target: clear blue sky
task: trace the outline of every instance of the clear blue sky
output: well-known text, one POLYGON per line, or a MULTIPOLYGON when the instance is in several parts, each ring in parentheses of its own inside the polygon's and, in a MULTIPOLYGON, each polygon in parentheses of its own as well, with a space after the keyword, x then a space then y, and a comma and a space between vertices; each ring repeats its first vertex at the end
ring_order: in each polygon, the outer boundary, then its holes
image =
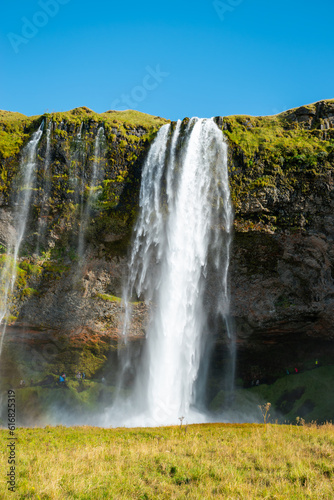
POLYGON ((132 107, 141 111, 174 119, 190 116, 208 117, 218 115, 240 114, 267 115, 326 98, 334 98, 334 39, 333 32, 334 0, 222 0, 218 3, 218 13, 212 0, 127 1, 99 0, 17 0, 3 3, 1 7, 0 48, 0 108, 31 115, 40 114, 46 111, 63 111, 84 105, 100 113, 112 108, 124 109, 132 107))

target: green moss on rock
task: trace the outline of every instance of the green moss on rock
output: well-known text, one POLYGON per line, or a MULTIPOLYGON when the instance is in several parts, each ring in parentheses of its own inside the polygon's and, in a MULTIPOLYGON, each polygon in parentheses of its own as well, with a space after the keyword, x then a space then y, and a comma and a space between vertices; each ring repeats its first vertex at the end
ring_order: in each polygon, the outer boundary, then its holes
POLYGON ((235 208, 237 228, 244 226, 254 230, 302 229, 312 221, 312 214, 307 214, 302 218, 293 211, 293 203, 297 196, 301 201, 314 192, 315 187, 327 182, 327 178, 333 170, 334 158, 334 100, 320 102, 301 108, 297 108, 274 116, 256 117, 242 115, 225 117, 223 121, 223 130, 229 141, 231 170, 230 177, 232 196, 235 208))

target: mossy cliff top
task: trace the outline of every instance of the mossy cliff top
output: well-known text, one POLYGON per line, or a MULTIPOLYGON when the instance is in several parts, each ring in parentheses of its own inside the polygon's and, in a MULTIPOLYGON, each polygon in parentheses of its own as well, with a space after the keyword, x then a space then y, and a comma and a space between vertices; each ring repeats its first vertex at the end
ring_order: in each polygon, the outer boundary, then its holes
POLYGON ((236 216, 236 226, 240 231, 255 230, 276 231, 282 229, 305 229, 318 222, 315 208, 314 197, 322 198, 323 208, 330 205, 331 191, 328 187, 331 183, 331 179, 334 166, 334 100, 327 100, 290 110, 274 116, 256 117, 243 115, 226 117, 219 122, 229 140, 231 165, 230 180, 236 216))
POLYGON ((66 112, 58 112, 44 115, 49 119, 57 123, 66 122, 79 125, 82 123, 87 123, 92 122, 104 124, 106 128, 116 128, 123 131, 132 129, 141 128, 147 131, 152 130, 156 130, 169 121, 166 119, 133 110, 117 111, 110 110, 100 114, 93 111, 86 107, 80 107, 66 112))
POLYGON ((35 215, 39 216, 40 208, 42 201, 51 197, 49 214, 56 220, 58 216, 62 217, 65 208, 77 204, 77 195, 72 185, 85 186, 85 192, 79 195, 87 197, 88 188, 87 184, 90 175, 96 135, 99 125, 104 127, 104 161, 105 175, 101 200, 104 210, 117 206, 123 192, 122 210, 133 215, 140 177, 140 171, 143 160, 149 146, 159 128, 168 121, 162 118, 131 110, 121 111, 109 111, 99 114, 85 107, 80 107, 67 112, 45 113, 44 115, 27 117, 19 113, 0 111, 0 206, 12 206, 15 201, 15 180, 19 172, 20 160, 23 148, 43 121, 45 122, 44 131, 38 147, 38 160, 34 200, 35 215), (50 174, 45 172, 47 134, 46 129, 51 124, 50 174), (126 192, 133 201, 129 204, 125 199, 126 192), (83 140, 81 145, 77 142, 81 136, 83 140), (48 184, 50 193, 45 191, 48 184))
MULTIPOLYGON (((317 222, 313 198, 320 195, 325 206, 329 204, 330 192, 325 186, 331 185, 331 173, 334 166, 334 100, 324 100, 319 102, 286 111, 277 115, 257 117, 242 115, 225 117, 217 120, 229 141, 231 191, 235 209, 237 229, 241 231, 255 230, 274 232, 281 230, 306 229, 317 222)), ((117 175, 133 170, 131 165, 136 158, 136 177, 140 176, 140 162, 144 157, 140 152, 146 150, 159 128, 169 120, 131 110, 123 111, 109 111, 99 114, 85 107, 79 107, 67 112, 47 113, 41 116, 27 117, 19 113, 0 111, 0 180, 2 193, 7 201, 11 190, 11 181, 17 170, 20 151, 43 119, 53 122, 53 144, 59 143, 65 157, 71 147, 70 142, 82 127, 87 138, 92 142, 99 124, 103 124, 108 145, 110 165, 118 166, 117 175)))
POLYGON ((232 144, 241 148, 248 158, 266 148, 283 147, 289 146, 298 149, 305 147, 309 151, 316 149, 325 150, 328 145, 328 141, 334 140, 334 99, 332 100, 322 101, 312 104, 289 110, 276 115, 255 117, 247 115, 239 115, 229 116, 224 118, 224 128, 225 132, 232 144))
POLYGON ((57 124, 64 123, 71 125, 73 128, 80 127, 81 123, 88 125, 94 123, 103 123, 107 130, 115 129, 124 133, 133 129, 140 128, 147 133, 155 131, 169 121, 162 118, 131 110, 121 111, 108 111, 102 114, 98 114, 86 107, 80 107, 66 112, 46 113, 40 116, 34 116, 28 117, 20 113, 0 110, 0 159, 8 158, 19 153, 21 147, 43 119, 50 120, 57 124))

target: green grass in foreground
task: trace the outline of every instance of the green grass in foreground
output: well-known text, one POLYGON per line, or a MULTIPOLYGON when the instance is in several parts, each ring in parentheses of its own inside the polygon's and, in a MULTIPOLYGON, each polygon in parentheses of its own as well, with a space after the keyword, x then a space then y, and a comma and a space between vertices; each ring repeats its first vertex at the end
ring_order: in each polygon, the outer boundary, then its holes
POLYGON ((23 499, 79 499, 83 500, 118 499, 179 499, 183 498, 202 499, 218 498, 229 499, 254 499, 259 498, 293 500, 334 498, 334 426, 330 424, 322 426, 287 426, 244 424, 209 424, 190 426, 186 429, 177 427, 138 429, 103 429, 90 427, 30 429, 17 428, 17 492, 13 493, 6 491, 7 454, 6 447, 8 435, 8 430, 0 430, 1 472, 0 499, 18 498, 23 499))

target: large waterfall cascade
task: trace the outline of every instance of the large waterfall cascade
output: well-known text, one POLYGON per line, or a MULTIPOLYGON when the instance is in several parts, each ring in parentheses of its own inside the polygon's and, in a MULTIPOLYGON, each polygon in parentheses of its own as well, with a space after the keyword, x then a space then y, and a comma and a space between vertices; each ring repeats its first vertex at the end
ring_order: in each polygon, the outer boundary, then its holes
MULTIPOLYGON (((212 119, 202 119, 192 118, 186 127, 179 120, 174 129, 170 124, 162 127, 152 145, 143 169, 140 196, 140 213, 135 229, 127 282, 124 293, 125 306, 124 341, 129 333, 129 320, 131 313, 130 300, 135 297, 154 303, 146 336, 146 346, 142 364, 138 371, 133 395, 125 403, 117 399, 111 411, 115 415, 121 413, 122 404, 126 404, 128 419, 124 425, 149 425, 176 424, 182 415, 189 421, 198 422, 206 419, 196 409, 198 399, 196 390, 200 365, 208 331, 208 311, 225 321, 227 334, 233 344, 233 333, 229 323, 229 304, 228 275, 233 217, 228 178, 227 157, 227 146, 222 133, 212 119), (208 309, 206 287, 210 268, 215 278, 215 290, 208 309)), ((129 358, 123 358, 123 374, 129 367, 129 358)))
POLYGON ((7 316, 9 313, 9 306, 10 296, 13 291, 17 274, 17 261, 20 248, 25 233, 30 207, 30 203, 35 181, 37 153, 37 148, 43 132, 44 123, 43 121, 38 130, 33 134, 31 139, 24 149, 20 167, 21 180, 15 203, 15 214, 14 218, 16 231, 15 240, 7 249, 6 261, 1 273, 0 280, 2 294, 0 306, 0 323, 1 327, 0 356, 1 354, 7 323, 7 316))

